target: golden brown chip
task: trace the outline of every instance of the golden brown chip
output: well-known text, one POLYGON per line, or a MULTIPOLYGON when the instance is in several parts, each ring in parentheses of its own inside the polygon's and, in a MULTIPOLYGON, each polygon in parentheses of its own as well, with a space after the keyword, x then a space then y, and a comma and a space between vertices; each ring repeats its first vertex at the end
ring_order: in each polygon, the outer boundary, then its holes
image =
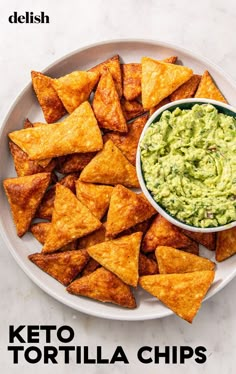
POLYGON ((160 61, 167 63, 175 64, 176 60, 177 62, 178 57, 176 56, 171 56, 167 58, 166 58, 160 61))
POLYGON ((20 147, 23 151, 27 153, 32 160, 42 160, 46 158, 54 157, 72 153, 83 152, 83 153, 96 151, 101 149, 103 145, 101 134, 92 110, 89 103, 85 102, 78 107, 64 122, 31 128, 15 131, 9 134, 10 139, 20 147))
POLYGON ((133 100, 137 98, 141 93, 141 64, 137 63, 130 63, 126 64, 122 64, 123 82, 123 93, 126 100, 133 100))
POLYGON ((99 74, 95 72, 75 71, 71 73, 59 78, 53 80, 53 86, 61 100, 63 104, 69 113, 71 113, 84 102, 88 100, 91 93, 97 82, 99 78, 99 74))
POLYGON ((136 304, 135 299, 129 286, 126 284, 114 274, 104 268, 100 268, 90 274, 83 277, 74 281, 67 287, 67 291, 72 294, 77 295, 85 296, 102 302, 108 302, 113 303, 119 305, 123 307, 131 308, 135 308, 136 304))
POLYGON ((191 69, 187 67, 168 63, 155 60, 147 57, 142 57, 142 77, 141 81, 142 87, 142 104, 145 109, 150 109, 160 103, 163 99, 167 97, 190 78, 193 74, 191 69))
POLYGON ((164 218, 159 214, 152 223, 150 228, 147 232, 143 240, 142 247, 142 252, 150 252, 155 250, 157 246, 169 246, 183 250, 197 255, 199 253, 199 249, 197 243, 196 243, 182 233, 179 229, 164 218))
POLYGON ((215 270, 215 263, 211 261, 206 258, 200 257, 190 253, 170 247, 166 246, 158 246, 155 252, 158 264, 160 274, 171 274, 184 273, 188 273, 196 271, 209 270, 215 270))
POLYGON ((216 247, 216 260, 219 262, 223 261, 230 257, 236 253, 236 227, 233 228, 228 230, 218 232, 217 234, 216 247))
POLYGON ((90 152, 86 153, 76 153, 64 156, 59 157, 57 160, 57 165, 56 170, 61 173, 64 174, 78 172, 80 172, 92 159, 95 156, 96 152, 90 152))
POLYGON ((47 253, 56 251, 68 243, 88 234, 99 228, 102 224, 97 218, 93 216, 89 209, 82 204, 69 189, 58 183, 56 186, 56 195, 55 199, 51 226, 43 248, 43 252, 47 253))
POLYGON ((201 76, 199 75, 194 74, 189 80, 182 85, 170 95, 170 101, 174 101, 187 98, 192 98, 194 95, 197 89, 201 79, 201 76))
POLYGON ((119 55, 116 55, 99 64, 89 70, 91 72, 98 72, 100 76, 101 75, 103 74, 104 70, 105 68, 105 70, 108 68, 112 76, 117 92, 120 98, 122 95, 122 79, 121 72, 119 55))
POLYGON ((156 110, 157 110, 163 106, 169 103, 170 103, 170 98, 168 97, 164 99, 159 103, 159 104, 149 110, 150 117, 156 110))
POLYGON ((156 262, 151 259, 147 258, 144 254, 140 253, 139 260, 139 276, 150 275, 151 275, 159 273, 157 262, 156 262))
POLYGON ((156 211, 147 200, 143 194, 137 194, 121 185, 117 185, 114 189, 111 197, 110 204, 107 216, 106 235, 107 238, 113 238, 123 231, 128 229, 137 224, 146 220, 152 216, 156 213, 156 211))
POLYGON ((121 105, 124 116, 127 121, 131 120, 145 113, 145 111, 142 105, 139 101, 135 100, 129 101, 125 100, 127 99, 121 98, 121 105))
MULTIPOLYGON (((56 186, 54 185, 46 192, 37 210, 35 217, 43 219, 51 220, 54 204, 56 190, 56 186)), ((68 188, 74 193, 75 193, 75 183, 78 178, 78 174, 69 174, 63 178, 57 183, 59 183, 68 188)))
POLYGON ((170 274, 150 275, 141 277, 139 282, 142 288, 157 298, 180 317, 191 323, 198 311, 201 305, 201 303, 212 283, 214 279, 215 272, 210 270, 206 271, 198 271, 190 273, 180 274, 170 274))
POLYGON ((37 253, 27 256, 31 261, 45 272, 63 284, 63 285, 68 286, 82 270, 88 261, 89 257, 86 250, 77 250, 75 251, 69 251, 60 253, 48 254, 37 253))
POLYGON ((216 234, 214 233, 209 233, 193 232, 188 230, 182 229, 179 230, 196 242, 204 246, 208 249, 214 251, 216 248, 216 234))
POLYGON ((93 104, 93 109, 98 122, 100 127, 103 128, 121 132, 126 132, 128 131, 126 122, 121 106, 118 94, 115 87, 111 74, 108 69, 104 71, 101 77, 94 95, 93 104))
POLYGON ((204 98, 211 99, 227 103, 227 101, 213 80, 213 79, 208 71, 205 71, 202 77, 196 93, 194 98, 204 98))
POLYGON ((66 114, 66 110, 52 84, 53 83, 53 79, 39 72, 33 71, 32 70, 31 75, 33 87, 47 123, 53 123, 57 121, 66 114))
POLYGON ((86 206, 87 206, 93 215, 99 219, 103 217, 108 209, 112 192, 114 187, 102 185, 98 185, 87 183, 81 182, 79 179, 76 183, 76 195, 79 200, 86 206))
POLYGON ((118 147, 129 161, 135 166, 136 160, 136 156, 137 148, 140 136, 143 129, 148 118, 147 114, 144 116, 140 117, 135 120, 130 124, 128 126, 128 133, 126 134, 121 134, 113 132, 114 133, 107 133, 103 138, 104 142, 105 142, 109 139, 118 147))
POLYGON ((78 240, 78 249, 88 248, 89 247, 94 245, 105 241, 105 234, 106 230, 104 224, 100 227, 100 228, 85 236, 84 236, 78 240))
POLYGON ((139 274, 138 273, 139 259, 140 245, 142 237, 142 233, 135 233, 130 235, 121 237, 121 238, 97 244, 91 247, 87 248, 87 250, 90 256, 107 269, 117 275, 120 279, 126 283, 135 287, 137 286, 139 274))
POLYGON ((3 181, 3 185, 9 202, 14 222, 17 230, 17 234, 19 237, 23 236, 28 229, 43 196, 50 182, 51 178, 51 173, 39 173, 34 175, 33 175, 14 178, 10 178, 3 181))
POLYGON ((138 181, 135 168, 126 158, 119 149, 114 144, 110 139, 105 144, 103 149, 97 154, 83 170, 80 176, 80 180, 84 182, 93 183, 97 183, 115 185, 119 183, 124 185, 128 187, 139 187, 138 181))

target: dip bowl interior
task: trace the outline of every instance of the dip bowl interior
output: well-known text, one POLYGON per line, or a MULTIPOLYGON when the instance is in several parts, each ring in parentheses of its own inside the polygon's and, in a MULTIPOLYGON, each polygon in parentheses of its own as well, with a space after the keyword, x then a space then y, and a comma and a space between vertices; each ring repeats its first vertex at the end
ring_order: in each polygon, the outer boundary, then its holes
POLYGON ((141 152, 140 145, 145 134, 150 125, 158 121, 165 110, 172 112, 177 108, 184 109, 191 109, 196 104, 210 104, 214 106, 218 111, 220 113, 230 116, 236 117, 236 109, 229 105, 224 103, 209 99, 193 99, 185 99, 172 102, 163 106, 156 111, 148 120, 141 134, 137 150, 136 165, 137 174, 141 189, 145 196, 154 208, 164 217, 170 222, 179 227, 190 231, 199 232, 205 232, 205 233, 221 231, 232 228, 232 227, 236 226, 236 221, 231 222, 224 225, 220 225, 216 226, 202 228, 191 225, 184 222, 175 217, 165 210, 165 208, 156 202, 153 197, 151 193, 147 188, 143 173, 142 167, 141 156, 141 152))

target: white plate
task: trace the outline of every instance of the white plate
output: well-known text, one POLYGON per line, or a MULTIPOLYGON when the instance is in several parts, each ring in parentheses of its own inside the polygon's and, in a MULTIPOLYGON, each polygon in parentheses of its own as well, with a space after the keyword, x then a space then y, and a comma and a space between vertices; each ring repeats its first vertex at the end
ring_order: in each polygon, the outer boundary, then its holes
MULTIPOLYGON (((17 237, 10 211, 1 183, 0 196, 1 208, 0 231, 10 251, 18 263, 25 272, 39 287, 64 304, 84 313, 100 317, 117 320, 142 320, 160 318, 172 314, 172 312, 155 299, 139 288, 135 293, 138 307, 134 310, 129 310, 110 304, 105 304, 81 297, 77 297, 67 293, 64 286, 42 271, 26 258, 30 254, 41 250, 41 245, 33 238, 31 234, 27 234, 21 239, 17 237)), ((124 62, 139 62, 142 55, 160 59, 176 54, 181 62, 192 68, 197 73, 201 74, 206 69, 210 71, 225 96, 231 105, 236 105, 236 87, 231 78, 209 61, 179 47, 161 42, 145 40, 121 40, 104 42, 80 49, 64 57, 49 67, 44 72, 53 77, 61 76, 74 70, 84 70, 118 53, 124 62)), ((7 134, 12 131, 21 128, 26 117, 33 121, 43 121, 43 117, 30 83, 19 96, 13 105, 6 119, 1 128, 0 141, 0 157, 1 163, 0 180, 16 175, 8 146, 7 134)), ((216 278, 206 298, 210 297, 224 287, 236 275, 236 256, 235 256, 217 265, 216 278)), ((201 248, 201 253, 214 261, 214 253, 201 248)))

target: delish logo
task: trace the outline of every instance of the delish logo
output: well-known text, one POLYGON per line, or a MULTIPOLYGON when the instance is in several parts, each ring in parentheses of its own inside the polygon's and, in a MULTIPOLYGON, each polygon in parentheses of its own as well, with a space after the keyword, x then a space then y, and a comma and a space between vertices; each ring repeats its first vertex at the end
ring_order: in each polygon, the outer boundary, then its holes
POLYGON ((10 15, 8 19, 10 23, 27 23, 31 24, 36 23, 36 24, 43 23, 49 23, 49 16, 45 14, 45 13, 41 11, 40 14, 34 14, 34 12, 25 12, 25 14, 19 15, 16 11, 11 15, 10 15))

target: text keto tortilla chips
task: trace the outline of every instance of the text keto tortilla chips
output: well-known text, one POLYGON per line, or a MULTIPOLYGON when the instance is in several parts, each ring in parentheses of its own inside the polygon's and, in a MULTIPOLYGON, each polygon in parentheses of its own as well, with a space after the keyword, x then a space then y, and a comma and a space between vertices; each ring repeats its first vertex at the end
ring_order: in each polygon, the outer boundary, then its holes
POLYGON ((105 134, 103 138, 104 142, 105 142, 109 139, 120 149, 125 156, 130 162, 132 164, 135 166, 136 160, 136 156, 137 148, 140 136, 143 129, 147 121, 148 117, 148 115, 144 115, 144 116, 138 118, 128 125, 128 133, 126 134, 122 134, 114 132, 105 134))
POLYGON ((130 235, 121 237, 118 239, 113 240, 98 244, 87 248, 88 254, 104 267, 118 276, 124 282, 129 285, 136 287, 138 282, 139 272, 138 273, 140 246, 142 237, 142 233, 135 233, 130 235))
POLYGON ((64 106, 57 93, 53 87, 53 79, 39 72, 33 71, 31 72, 32 84, 35 92, 47 123, 53 123, 57 121, 66 114, 66 110, 64 106))
POLYGON ((127 121, 131 120, 145 113, 145 111, 141 103, 137 100, 135 100, 129 101, 123 98, 121 98, 121 106, 124 116, 127 121))
POLYGON ((2 182, 9 202, 14 222, 16 226, 18 236, 20 237, 23 236, 28 229, 43 196, 50 182, 51 178, 51 173, 39 173, 33 175, 6 179, 2 182))
POLYGON ((211 99, 227 103, 227 101, 219 89, 214 82, 213 79, 208 71, 205 71, 202 77, 196 93, 195 94, 195 98, 204 98, 211 99))
POLYGON ((126 121, 121 106, 118 94, 116 90, 114 82, 111 74, 108 69, 103 71, 96 90, 94 95, 93 104, 92 104, 94 112, 100 127, 103 128, 115 131, 124 132, 128 132, 126 121))
POLYGON ((82 270, 85 266, 89 259, 89 256, 86 250, 77 250, 75 251, 71 251, 63 252, 59 253, 49 254, 36 253, 28 256, 31 261, 45 272, 47 273, 66 286, 69 285, 82 270))
POLYGON ((121 185, 117 185, 114 189, 111 196, 110 204, 107 216, 106 233, 106 238, 113 238, 123 231, 128 229, 136 225, 141 222, 145 221, 156 213, 156 211, 151 205, 142 193, 141 194, 137 194, 121 185))
POLYGON ((150 275, 156 274, 159 273, 158 266, 157 262, 145 256, 144 254, 140 253, 139 260, 139 276, 150 275))
POLYGON ((56 251, 68 243, 74 240, 90 233, 96 230, 103 224, 94 216, 92 214, 87 207, 82 204, 69 189, 58 183, 56 187, 56 194, 52 218, 52 223, 43 248, 42 250, 44 253, 48 253, 56 251))
POLYGON ((141 81, 142 89, 142 102, 144 109, 150 109, 158 104, 165 98, 173 92, 180 86, 188 80, 189 80, 193 73, 192 69, 184 66, 177 65, 155 60, 148 57, 143 57, 141 61, 142 65, 142 77, 141 81))
POLYGON ((72 294, 80 296, 84 296, 103 302, 109 302, 124 307, 131 308, 135 308, 136 304, 135 299, 129 286, 114 274, 107 270, 103 268, 99 268, 93 272, 74 281, 67 287, 67 291, 72 294))
POLYGON ((104 70, 108 69, 110 72, 112 76, 118 95, 120 98, 122 95, 122 79, 120 63, 119 55, 116 55, 112 57, 97 65, 90 69, 89 68, 89 72, 96 72, 100 74, 98 75, 103 75, 104 70))
POLYGON ((31 160, 42 160, 46 158, 54 157, 72 153, 83 152, 83 153, 97 151, 101 149, 103 145, 102 137, 91 107, 89 103, 85 102, 78 107, 73 113, 62 122, 58 123, 15 131, 9 134, 10 139, 20 147, 25 152, 26 152, 31 160))
POLYGON ((172 247, 164 246, 158 246, 155 252, 158 264, 160 274, 168 274, 187 273, 196 271, 209 270, 215 270, 215 263, 206 258, 201 257, 181 250, 176 249, 172 247))
POLYGON ((181 249, 188 252, 198 255, 199 251, 198 245, 188 237, 182 233, 179 229, 164 218, 159 214, 154 220, 145 235, 142 244, 142 248, 143 252, 150 252, 155 250, 157 246, 169 246, 181 249))
POLYGON ((208 270, 206 271, 198 271, 190 273, 180 274, 165 274, 151 275, 140 277, 139 284, 148 292, 157 298, 173 311, 180 317, 191 323, 199 309, 202 301, 211 285, 214 279, 215 272, 208 270))
POLYGON ((170 101, 174 101, 187 98, 192 98, 194 95, 199 85, 201 78, 201 76, 196 74, 194 74, 189 80, 182 85, 170 95, 170 101))
POLYGON ((223 231, 221 231, 217 233, 216 249, 216 260, 219 262, 223 261, 230 257, 236 253, 236 227, 223 231))
POLYGON ((188 230, 182 229, 180 229, 180 231, 193 240, 198 243, 204 246, 208 249, 214 251, 216 248, 216 233, 209 233, 193 232, 188 230))
POLYGON ((98 185, 87 183, 81 182, 79 179, 76 183, 76 195, 79 200, 86 206, 87 206, 93 215, 99 219, 103 217, 108 209, 110 200, 113 189, 113 187, 104 185, 98 185))
POLYGON ((107 184, 110 185, 122 184, 128 187, 139 187, 138 181, 135 168, 127 159, 122 153, 114 144, 110 139, 105 144, 103 149, 95 155, 95 156, 90 162, 82 171, 79 179, 84 182, 91 183, 107 184))
POLYGON ((64 174, 72 173, 76 172, 80 172, 92 159, 95 156, 96 152, 90 152, 86 153, 77 153, 71 154, 64 156, 62 156, 57 159, 57 163, 56 170, 61 173, 64 174))
POLYGON ((71 73, 57 79, 53 79, 53 86, 61 100, 63 104, 69 113, 71 113, 79 106, 84 102, 88 100, 91 93, 99 78, 99 74, 95 72, 75 71, 71 73))

